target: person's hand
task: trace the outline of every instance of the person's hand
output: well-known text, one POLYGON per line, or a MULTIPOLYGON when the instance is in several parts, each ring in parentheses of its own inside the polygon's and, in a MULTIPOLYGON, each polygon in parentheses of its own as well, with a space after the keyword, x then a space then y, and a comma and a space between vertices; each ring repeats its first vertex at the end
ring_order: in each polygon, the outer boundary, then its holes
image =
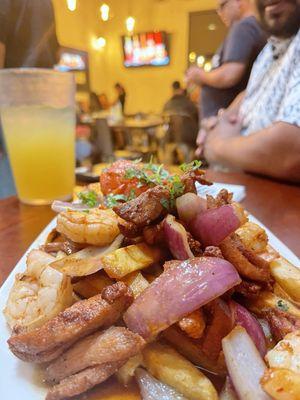
POLYGON ((204 70, 194 66, 191 66, 187 71, 185 76, 187 84, 193 84, 202 85, 203 81, 203 76, 205 73, 205 71, 204 70))
POLYGON ((198 133, 197 140, 196 139, 197 148, 195 152, 196 157, 201 157, 203 154, 204 146, 206 139, 207 135, 211 129, 212 130, 215 127, 218 122, 218 118, 217 116, 213 116, 202 120, 200 129, 198 133))
POLYGON ((204 145, 203 153, 208 162, 213 163, 218 162, 219 160, 218 154, 221 154, 222 150, 222 146, 227 139, 240 135, 241 130, 242 126, 242 122, 236 114, 228 113, 225 111, 220 111, 218 118, 218 122, 209 132, 206 138, 204 145))

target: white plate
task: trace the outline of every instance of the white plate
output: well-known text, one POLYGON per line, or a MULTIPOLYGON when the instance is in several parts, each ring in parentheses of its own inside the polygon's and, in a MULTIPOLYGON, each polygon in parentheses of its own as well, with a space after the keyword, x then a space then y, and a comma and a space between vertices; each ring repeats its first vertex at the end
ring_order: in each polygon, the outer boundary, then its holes
MULTIPOLYGON (((45 398, 47 389, 43 385, 41 381, 41 376, 39 376, 34 366, 28 363, 24 363, 16 358, 10 353, 6 341, 11 336, 2 312, 0 312, 0 364, 1 368, 0 373, 0 400, 41 400, 45 398)), ((31 245, 28 250, 18 263, 3 285, 0 290, 0 311, 4 308, 10 289, 13 284, 15 274, 26 270, 26 256, 29 251, 44 243, 49 232, 55 227, 56 223, 55 218, 31 245)), ((274 235, 256 219, 250 215, 250 219, 263 227, 266 231, 268 235, 270 244, 284 257, 295 265, 299 266, 299 258, 290 250, 274 235)))

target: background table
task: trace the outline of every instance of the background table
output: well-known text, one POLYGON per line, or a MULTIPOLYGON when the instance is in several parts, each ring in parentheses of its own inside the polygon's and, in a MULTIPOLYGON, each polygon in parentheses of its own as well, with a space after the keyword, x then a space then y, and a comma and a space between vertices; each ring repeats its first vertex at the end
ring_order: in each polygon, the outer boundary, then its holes
MULTIPOLYGON (((247 174, 235 173, 220 173, 208 171, 207 175, 209 179, 218 182, 241 184, 246 186, 247 195, 243 203, 246 209, 263 223, 300 258, 300 187, 276 182, 269 180, 252 176, 247 174)), ((51 210, 49 206, 28 206, 19 203, 16 197, 11 197, 0 201, 0 284, 4 281, 17 262, 32 242, 55 215, 51 210)))

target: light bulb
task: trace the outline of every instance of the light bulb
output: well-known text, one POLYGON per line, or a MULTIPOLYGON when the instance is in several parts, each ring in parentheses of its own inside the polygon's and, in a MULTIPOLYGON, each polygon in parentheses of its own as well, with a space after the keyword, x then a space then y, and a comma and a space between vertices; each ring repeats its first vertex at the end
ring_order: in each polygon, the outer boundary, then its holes
POLYGON ((193 63, 196 61, 196 57, 197 57, 195 52, 190 52, 189 56, 189 60, 192 64, 193 63))
POLYGON ((204 65, 205 61, 205 57, 202 55, 201 55, 197 57, 197 64, 200 68, 201 67, 204 65))
POLYGON ((67 6, 70 11, 75 11, 77 6, 77 0, 67 0, 67 6))
POLYGON ((126 19, 126 28, 128 32, 133 32, 135 24, 135 20, 134 17, 130 16, 126 19))
POLYGON ((100 50, 104 48, 106 44, 106 39, 103 37, 97 37, 99 38, 93 37, 92 40, 92 47, 96 50, 100 50))
POLYGON ((215 31, 217 28, 216 24, 211 23, 211 24, 208 25, 208 30, 213 31, 215 31))
POLYGON ((212 66, 211 62, 206 62, 204 66, 204 70, 207 72, 210 72, 212 68, 212 66))
POLYGON ((108 21, 109 17, 110 8, 107 4, 103 3, 100 8, 101 18, 104 21, 108 21))

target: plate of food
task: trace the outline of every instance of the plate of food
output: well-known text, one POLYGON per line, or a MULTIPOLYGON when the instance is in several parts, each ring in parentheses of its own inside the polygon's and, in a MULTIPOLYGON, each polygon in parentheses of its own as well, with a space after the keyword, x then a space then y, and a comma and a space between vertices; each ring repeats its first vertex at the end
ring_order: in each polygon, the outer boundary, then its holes
POLYGON ((32 400, 89 399, 201 400, 230 399, 256 399, 295 400, 300 398, 300 275, 298 258, 266 228, 234 201, 228 191, 222 190, 215 196, 207 195, 204 199, 197 195, 196 185, 211 185, 197 161, 182 166, 180 174, 170 173, 164 166, 128 161, 117 161, 101 173, 100 184, 93 184, 84 189, 73 203, 54 202, 53 208, 58 214, 30 247, 1 288, 0 305, 3 312, 0 318, 0 357, 2 368, 0 376, 0 398, 32 400))

